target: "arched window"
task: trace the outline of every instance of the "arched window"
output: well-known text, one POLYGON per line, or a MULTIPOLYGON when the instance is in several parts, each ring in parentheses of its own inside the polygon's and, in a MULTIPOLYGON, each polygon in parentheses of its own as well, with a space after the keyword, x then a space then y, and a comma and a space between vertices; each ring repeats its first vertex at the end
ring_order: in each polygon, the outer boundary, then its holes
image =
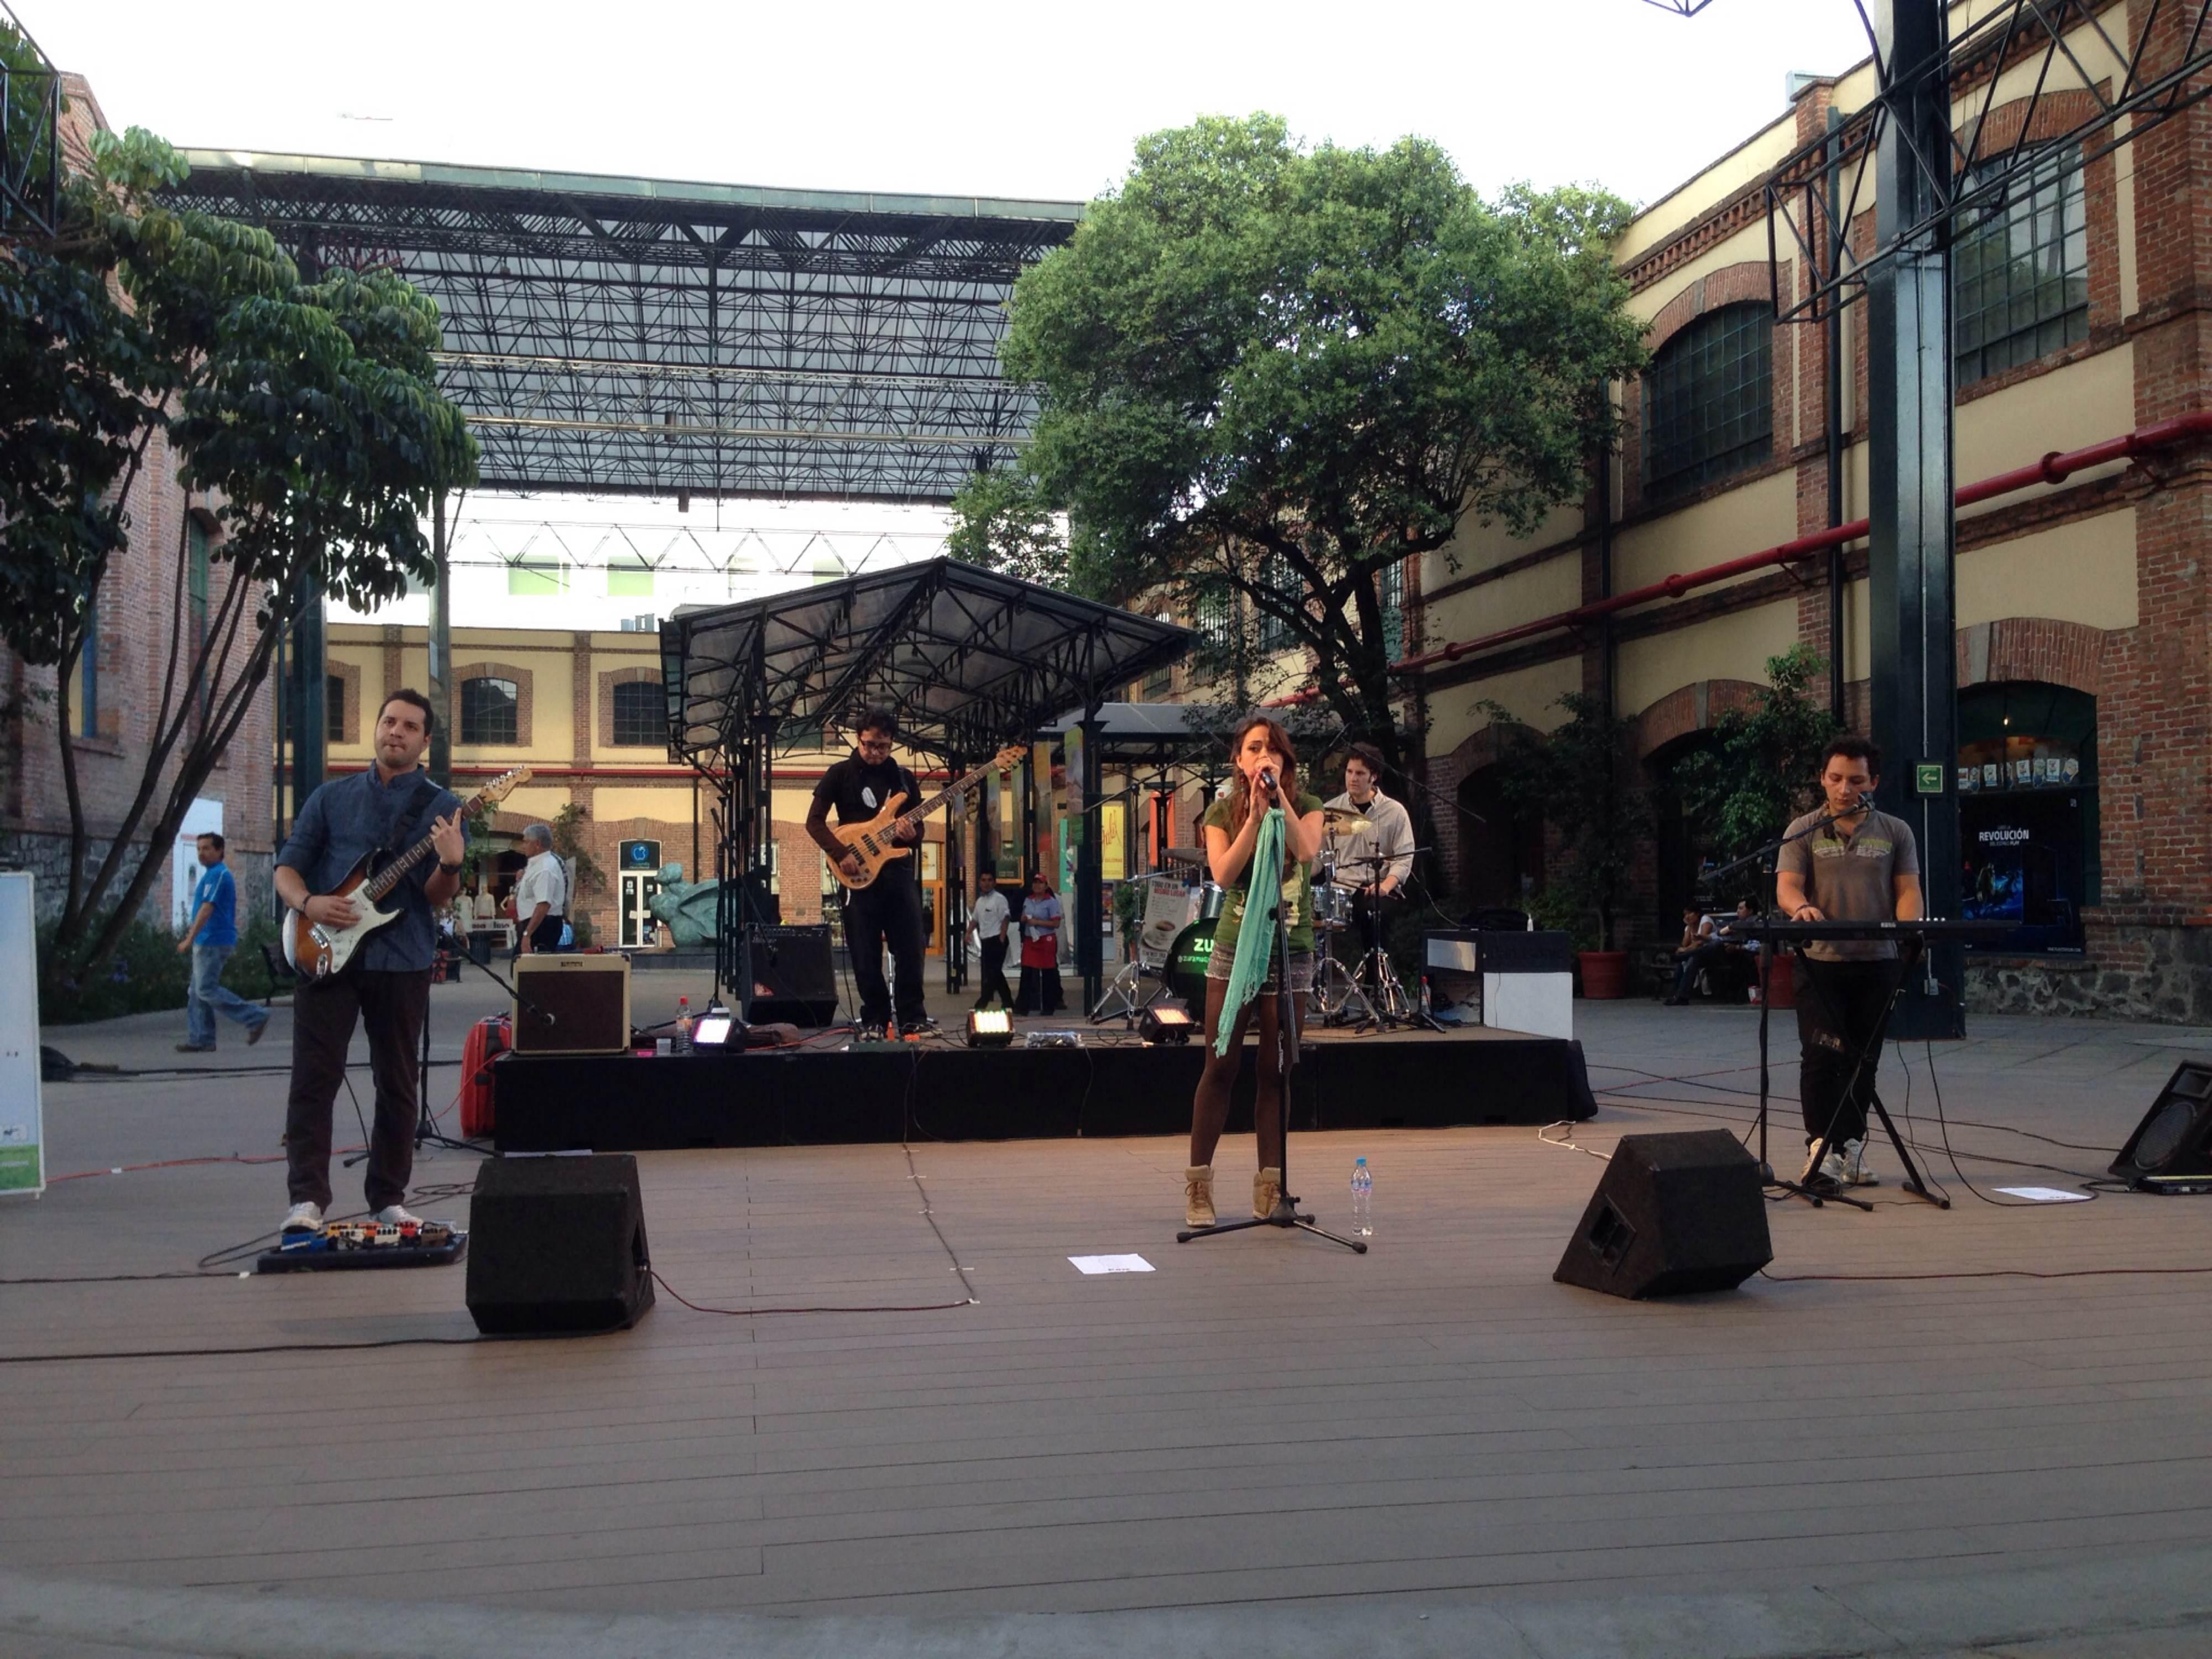
POLYGON ((514 681, 481 676, 465 680, 460 686, 459 741, 467 744, 514 744, 518 740, 519 695, 514 681))
POLYGON ((2088 263, 2086 196, 2078 147, 2069 146, 2036 162, 2025 179, 1996 202, 1968 217, 1956 237, 1953 253, 1957 382, 1961 387, 2087 339, 2088 331, 2088 263))
POLYGON ((665 748, 668 731, 665 690, 659 681, 639 681, 617 684, 612 687, 611 743, 617 746, 665 748))
POLYGON ((1657 499, 1679 495, 1764 463, 1771 454, 1772 406, 1771 349, 1773 312, 1765 303, 1743 303, 1721 307, 1696 318, 1662 344, 1644 378, 1643 471, 1645 495, 1657 499))

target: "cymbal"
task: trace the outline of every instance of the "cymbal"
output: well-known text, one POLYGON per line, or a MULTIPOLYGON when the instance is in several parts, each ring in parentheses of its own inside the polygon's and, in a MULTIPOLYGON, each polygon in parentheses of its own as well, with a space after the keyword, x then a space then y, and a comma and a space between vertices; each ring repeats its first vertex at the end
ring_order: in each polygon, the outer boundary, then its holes
POLYGON ((1326 829, 1335 832, 1356 835, 1370 833, 1375 826, 1365 815, 1352 809, 1325 806, 1322 810, 1326 829))

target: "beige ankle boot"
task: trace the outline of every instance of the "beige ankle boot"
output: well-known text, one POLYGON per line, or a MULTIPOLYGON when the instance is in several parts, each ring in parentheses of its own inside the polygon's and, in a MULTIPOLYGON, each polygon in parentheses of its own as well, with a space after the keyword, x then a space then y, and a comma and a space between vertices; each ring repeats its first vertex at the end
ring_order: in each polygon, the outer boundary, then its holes
POLYGON ((1211 1165, 1187 1167, 1185 1178, 1186 1195, 1186 1225, 1192 1227, 1213 1226, 1218 1221, 1212 1197, 1212 1172, 1211 1165))
POLYGON ((1272 1215, 1281 1194, 1281 1172, 1279 1168, 1263 1168, 1255 1174, 1253 1187, 1253 1212, 1255 1219, 1265 1219, 1272 1215))

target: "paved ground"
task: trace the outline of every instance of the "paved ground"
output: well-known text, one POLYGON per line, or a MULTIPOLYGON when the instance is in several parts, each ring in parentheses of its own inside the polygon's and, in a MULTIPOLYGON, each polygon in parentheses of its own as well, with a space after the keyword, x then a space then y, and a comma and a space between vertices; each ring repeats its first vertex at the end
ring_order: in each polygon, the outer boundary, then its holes
MULTIPOLYGON (((1939 1126, 1926 1053, 1911 1054, 1912 1130, 1959 1204, 1942 1213, 1884 1188, 1873 1215, 1776 1206, 1774 1274, 1729 1296, 1634 1304, 1554 1286, 1548 1277, 1600 1166, 1521 1129, 1309 1137, 1293 1151, 1322 1219, 1341 1220, 1341 1174, 1358 1152, 1376 1168, 1381 1231, 1368 1258, 1273 1232, 1176 1247, 1179 1144, 1158 1139, 671 1153, 641 1158, 656 1266, 693 1301, 746 1310, 957 1306, 916 1313, 696 1314, 666 1297, 635 1333, 586 1341, 311 1351, 325 1344, 471 1336, 458 1272, 0 1286, 0 1358, 160 1351, 165 1357, 0 1364, 0 1653, 1946 1653, 2167 1656, 2212 1649, 2212 1428, 2202 1279, 2144 1269, 2212 1268, 2212 1207, 2136 1197, 1999 1207, 1971 1196, 1942 1143, 1974 1184, 2083 1188, 2182 1054, 2212 1049, 2212 1032, 1994 1018, 1936 1053, 1945 1113, 1939 1126), (1138 1251, 1154 1273, 1086 1279, 1068 1255, 1138 1251)), ((174 1273, 270 1224, 283 1202, 275 1165, 216 1161, 59 1182, 44 1200, 0 1205, 0 1277, 174 1273)), ((264 1044, 191 1060, 192 1075, 117 1076, 48 1091, 50 1168, 59 1174, 276 1150, 288 1012, 264 1044)), ((1571 1138, 1601 1154, 1622 1132, 1720 1126, 1747 1132, 1754 1025, 1745 1010, 1579 1006, 1602 1115, 1571 1138)), ((48 1034, 78 1059, 173 1066, 174 1016, 48 1034)), ((440 988, 434 1051, 446 1055, 496 992, 440 988)), ((474 1155, 439 1153, 417 1182, 465 1186, 474 1155)), ((1893 1050, 1885 1095, 1903 1110, 1906 1079, 1893 1050)))

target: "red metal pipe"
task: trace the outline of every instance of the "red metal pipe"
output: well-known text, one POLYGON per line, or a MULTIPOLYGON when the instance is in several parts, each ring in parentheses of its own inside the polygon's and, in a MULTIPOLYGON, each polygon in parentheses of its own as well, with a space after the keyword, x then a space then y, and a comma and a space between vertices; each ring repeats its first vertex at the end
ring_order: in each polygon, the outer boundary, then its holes
MULTIPOLYGON (((1862 519, 1696 571, 1671 574, 1657 582, 1579 607, 1443 647, 1391 664, 1391 673, 1413 673, 1545 633, 1567 628, 1657 599, 1679 598, 1692 590, 1747 573, 1821 554, 1867 535, 1870 521, 1862 519)), ((2212 435, 2212 412, 2199 411, 2162 422, 2070 452, 2051 452, 2035 462, 1957 489, 1954 503, 1964 507, 2038 484, 2057 485, 2078 471, 2168 448, 2193 437, 2212 435)), ((1267 707, 1285 707, 1316 701, 1320 692, 1310 690, 1271 700, 1267 707)))

